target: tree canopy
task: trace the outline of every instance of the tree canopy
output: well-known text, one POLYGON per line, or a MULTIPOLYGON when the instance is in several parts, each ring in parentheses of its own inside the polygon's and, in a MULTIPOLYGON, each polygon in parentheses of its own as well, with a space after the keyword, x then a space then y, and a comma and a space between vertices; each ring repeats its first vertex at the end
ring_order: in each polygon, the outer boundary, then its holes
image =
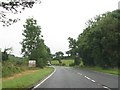
POLYGON ((0 3, 0 7, 2 7, 0 11, 0 21, 3 25, 4 26, 8 26, 14 23, 15 23, 21 19, 17 18, 13 19, 7 16, 9 13, 16 14, 20 13, 26 9, 27 8, 31 8, 35 5, 33 4, 40 3, 42 2, 39 0, 10 0, 4 1, 6 0, 1 0, 0 3))
POLYGON ((82 58, 85 65, 100 66, 104 68, 109 67, 117 67, 119 62, 120 54, 120 46, 119 48, 120 42, 120 10, 116 10, 112 12, 109 12, 99 15, 88 21, 87 26, 84 30, 78 37, 76 41, 76 46, 78 48, 73 47, 75 44, 72 44, 71 46, 71 42, 75 41, 72 39, 68 39, 72 41, 68 43, 70 44, 69 47, 74 49, 71 50, 77 49, 74 51, 80 54, 78 56, 82 58))

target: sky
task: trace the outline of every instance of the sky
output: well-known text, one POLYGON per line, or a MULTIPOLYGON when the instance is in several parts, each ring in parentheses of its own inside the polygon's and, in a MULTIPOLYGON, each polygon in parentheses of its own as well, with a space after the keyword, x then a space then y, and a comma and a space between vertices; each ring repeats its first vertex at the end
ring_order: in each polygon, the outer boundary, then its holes
POLYGON ((45 39, 45 43, 50 49, 52 54, 53 54, 58 51, 62 51, 65 53, 69 48, 68 37, 72 37, 72 38, 76 39, 81 32, 82 34, 84 27, 85 29, 85 23, 90 19, 96 16, 97 15, 102 14, 106 12, 111 11, 118 9, 118 4, 119 0, 41 0, 42 3, 41 4, 37 4, 31 9, 27 9, 20 14, 16 15, 10 14, 6 16, 8 16, 12 18, 16 18, 15 17, 22 19, 20 21, 8 27, 3 27, 1 22, 0 24, 0 47, 2 50, 2 51, 6 48, 12 47, 13 49, 11 53, 17 56, 22 56, 21 51, 22 46, 21 45, 20 43, 24 37, 22 35, 23 29, 24 31, 23 25, 25 22, 27 18, 31 18, 32 17, 37 20, 38 25, 40 25, 42 29, 41 29, 43 37, 44 41, 45 39))

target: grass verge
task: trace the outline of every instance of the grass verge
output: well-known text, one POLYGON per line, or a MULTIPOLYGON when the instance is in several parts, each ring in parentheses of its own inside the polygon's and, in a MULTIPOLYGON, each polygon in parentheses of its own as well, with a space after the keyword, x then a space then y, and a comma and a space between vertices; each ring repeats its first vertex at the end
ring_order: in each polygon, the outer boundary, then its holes
POLYGON ((2 86, 3 90, 5 88, 29 88, 33 85, 47 76, 54 71, 54 68, 52 67, 46 67, 43 69, 37 69, 33 71, 34 70, 29 71, 31 70, 27 71, 27 73, 23 72, 22 75, 18 75, 14 76, 17 78, 11 78, 13 79, 8 78, 10 79, 6 78, 8 79, 4 78, 3 79, 2 86))
POLYGON ((86 66, 82 67, 79 68, 83 69, 87 69, 100 72, 111 74, 116 75, 120 75, 119 71, 120 73, 120 70, 116 69, 118 68, 110 69, 104 69, 100 67, 87 67, 89 66, 85 67, 86 66))

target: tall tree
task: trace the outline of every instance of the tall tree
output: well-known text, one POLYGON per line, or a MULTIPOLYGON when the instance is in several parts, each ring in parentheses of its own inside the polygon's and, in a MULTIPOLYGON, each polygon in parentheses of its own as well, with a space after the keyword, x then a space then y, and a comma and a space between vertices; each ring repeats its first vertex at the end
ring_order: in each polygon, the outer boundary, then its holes
POLYGON ((24 26, 24 30, 22 34, 25 38, 23 39, 22 44, 21 42, 23 48, 22 49, 22 53, 24 56, 29 58, 30 59, 35 59, 37 62, 37 66, 43 67, 46 63, 46 61, 50 54, 50 49, 44 44, 44 40, 42 38, 43 36, 41 34, 41 29, 39 25, 37 25, 37 21, 32 18, 30 18, 26 20, 26 24, 24 25, 22 26, 24 26))
POLYGON ((76 53, 77 44, 75 39, 71 38, 71 37, 68 38, 69 46, 70 50, 69 51, 72 57, 75 57, 76 53))
POLYGON ((24 26, 24 28, 25 28, 23 33, 21 34, 26 38, 23 39, 22 44, 23 47, 22 50, 23 55, 26 56, 31 57, 31 55, 34 51, 39 45, 39 44, 41 41, 40 37, 41 39, 40 33, 41 35, 41 29, 39 25, 38 27, 36 20, 35 20, 32 18, 26 20, 26 24, 22 26, 24 26))
POLYGON ((61 60, 62 58, 63 60, 63 55, 65 54, 61 51, 59 51, 55 53, 56 59, 60 62, 58 63, 62 63, 61 60))

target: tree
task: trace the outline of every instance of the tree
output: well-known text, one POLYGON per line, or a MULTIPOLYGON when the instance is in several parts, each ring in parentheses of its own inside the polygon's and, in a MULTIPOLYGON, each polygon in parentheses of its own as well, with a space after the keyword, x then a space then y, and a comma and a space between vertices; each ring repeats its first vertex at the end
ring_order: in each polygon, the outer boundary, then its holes
POLYGON ((25 37, 22 42, 22 48, 23 46, 22 51, 22 52, 24 56, 31 57, 31 55, 36 49, 39 45, 39 44, 41 41, 40 37, 41 39, 40 33, 41 35, 41 29, 39 25, 38 27, 36 20, 32 19, 34 18, 30 18, 26 20, 26 24, 22 26, 24 26, 24 28, 25 28, 23 33, 21 34, 25 37))
POLYGON ((75 58, 77 45, 76 40, 70 37, 68 38, 69 46, 70 50, 69 51, 72 57, 75 58))
POLYGON ((7 15, 9 13, 16 14, 20 13, 26 9, 27 8, 32 8, 34 4, 38 3, 42 3, 41 2, 40 0, 28 0, 30 1, 24 0, 18 0, 20 1, 16 0, 6 0, 8 1, 4 1, 0 2, 0 7, 2 7, 2 10, 0 12, 0 21, 3 25, 4 26, 8 26, 14 23, 15 23, 21 19, 16 18, 18 19, 16 19, 8 18, 7 15))
POLYGON ((120 42, 119 37, 120 39, 120 26, 119 28, 120 22, 120 10, 115 10, 115 11, 104 13, 106 14, 99 15, 88 21, 88 26, 84 29, 83 33, 79 35, 77 42, 78 48, 77 50, 79 54, 82 58, 83 61, 85 65, 99 66, 105 68, 118 67, 118 66, 120 55, 119 50, 120 52, 120 48, 119 46, 120 42))
POLYGON ((69 42, 69 49, 70 47, 69 53, 70 53, 72 58, 74 58, 74 63, 75 65, 79 65, 80 63, 80 59, 78 53, 79 55, 78 50, 77 40, 70 37, 68 38, 69 42))
POLYGON ((68 56, 69 58, 70 54, 70 51, 66 51, 66 53, 68 56))
POLYGON ((26 24, 24 25, 23 25, 25 29, 24 30, 22 34, 25 38, 23 39, 22 44, 21 42, 23 48, 22 49, 22 55, 23 53, 24 57, 28 57, 30 59, 35 59, 37 61, 37 65, 38 67, 42 67, 45 66, 46 63, 48 58, 51 56, 49 56, 50 54, 50 49, 44 44, 44 40, 42 38, 43 36, 41 34, 41 27, 37 25, 37 21, 32 18, 30 18, 26 20, 26 24))
POLYGON ((2 53, 2 60, 5 61, 9 59, 8 56, 9 55, 7 51, 12 51, 12 48, 8 48, 4 49, 4 51, 2 53))
POLYGON ((64 53, 61 51, 59 51, 55 53, 56 58, 59 62, 61 64, 62 63, 61 59, 63 59, 63 57, 64 53))

